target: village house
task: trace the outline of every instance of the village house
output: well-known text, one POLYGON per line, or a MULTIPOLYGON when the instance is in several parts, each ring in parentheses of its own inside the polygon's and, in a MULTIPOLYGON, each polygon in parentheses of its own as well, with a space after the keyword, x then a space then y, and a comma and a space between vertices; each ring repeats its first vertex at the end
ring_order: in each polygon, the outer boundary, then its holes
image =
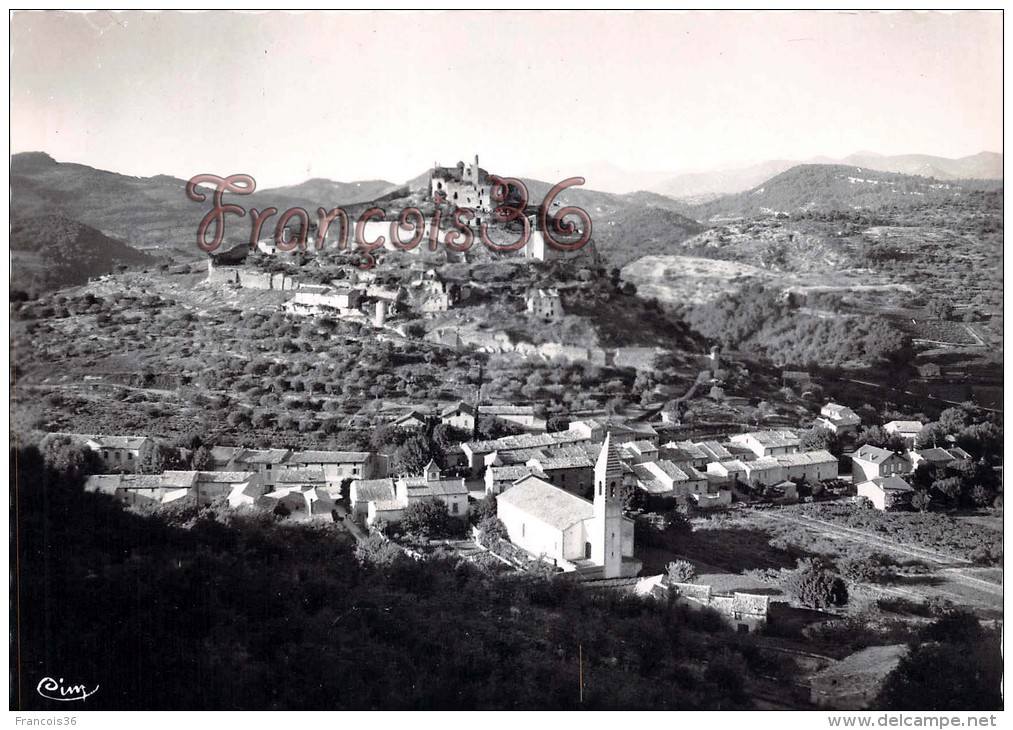
POLYGON ((604 441, 606 430, 604 424, 594 419, 571 421, 568 428, 570 432, 578 434, 583 438, 595 443, 600 443, 604 441))
POLYGON ((854 653, 828 667, 810 678, 810 700, 815 705, 838 711, 867 710, 880 692, 888 675, 894 671, 908 651, 907 644, 873 646, 854 653))
POLYGON ((896 420, 888 423, 884 424, 883 428, 885 432, 892 435, 896 435, 902 438, 908 446, 913 445, 914 441, 921 432, 924 427, 919 421, 904 421, 896 420))
POLYGON ((862 481, 908 473, 911 469, 910 463, 903 457, 891 451, 866 444, 852 454, 852 469, 854 484, 862 481))
POLYGON ((526 460, 525 464, 535 474, 555 485, 572 492, 579 493, 589 487, 593 479, 594 462, 585 449, 575 446, 564 446, 554 449, 539 449, 526 460))
POLYGON ((441 423, 466 432, 470 434, 474 432, 476 423, 476 411, 474 407, 462 401, 454 405, 450 406, 443 410, 440 417, 441 423))
POLYGON ((561 449, 566 446, 588 442, 587 438, 580 433, 569 431, 552 433, 511 435, 492 440, 467 442, 460 445, 466 464, 472 478, 481 476, 487 466, 494 465, 498 457, 502 466, 506 454, 526 449, 544 449, 550 451, 561 449))
POLYGON ((826 450, 817 451, 785 454, 774 457, 783 469, 782 479, 799 479, 809 482, 821 482, 837 479, 839 474, 839 460, 826 450))
POLYGON ((353 481, 350 487, 350 496, 349 500, 353 519, 359 520, 366 519, 370 502, 395 502, 395 487, 393 478, 379 478, 377 479, 358 479, 353 481))
POLYGON ((295 314, 306 315, 321 315, 332 314, 343 316, 359 312, 358 308, 362 292, 356 289, 333 289, 323 286, 319 287, 319 291, 315 291, 304 284, 294 295, 293 299, 285 304, 285 311, 295 314))
POLYGON ((750 432, 731 436, 729 441, 734 444, 739 444, 749 449, 758 457, 766 457, 799 452, 800 439, 794 431, 784 429, 750 432))
POLYGON ((507 529, 510 541, 532 554, 551 560, 565 571, 577 571, 584 579, 630 577, 636 576, 642 564, 634 558, 634 538, 633 521, 622 515, 621 481, 623 472, 616 449, 607 435, 594 468, 594 502, 585 500, 534 476, 524 477, 498 498, 498 516, 507 529))
POLYGON ((843 435, 856 433, 861 423, 860 417, 851 409, 845 406, 830 402, 822 407, 820 416, 817 420, 817 424, 837 434, 843 435))
POLYGON ((393 425, 402 428, 420 428, 426 426, 429 416, 425 413, 413 409, 397 418, 393 421, 393 425))
POLYGON ((529 405, 508 405, 479 405, 478 410, 479 416, 488 416, 506 422, 512 423, 530 431, 545 431, 545 420, 537 418, 533 406, 529 405))
POLYGON ((255 500, 255 506, 294 520, 326 519, 337 521, 336 503, 323 487, 314 487, 303 484, 284 484, 255 500))
POLYGON ((266 485, 273 487, 277 482, 278 475, 287 469, 287 463, 293 452, 288 449, 268 449, 258 450, 244 449, 236 455, 228 466, 228 470, 253 472, 259 474, 266 485))
POLYGON ((677 602, 694 609, 710 608, 716 612, 725 623, 740 633, 755 633, 767 624, 771 596, 737 591, 726 594, 713 592, 711 586, 691 583, 669 583, 669 590, 676 594, 677 602))
POLYGON ((529 292, 526 297, 526 308, 529 313, 546 321, 550 321, 562 317, 564 313, 561 298, 557 289, 536 289, 529 292))
POLYGON ((744 469, 744 481, 753 486, 764 486, 774 484, 783 480, 784 469, 778 460, 771 456, 765 456, 748 462, 740 462, 744 469))
POLYGON ((512 465, 494 466, 488 467, 485 472, 485 488, 486 494, 496 496, 501 494, 522 478, 533 475, 547 481, 546 475, 536 466, 529 466, 525 464, 510 464, 512 465))
POLYGON ((143 474, 123 473, 92 475, 85 480, 84 492, 107 494, 127 506, 152 506, 176 500, 191 494, 196 483, 197 471, 170 471, 164 473, 147 475, 143 474))
MULTIPOLYGON (((469 512, 468 491, 463 479, 443 479, 439 467, 433 460, 425 468, 421 476, 401 477, 395 481, 393 499, 389 499, 385 488, 378 484, 369 490, 381 499, 368 501, 366 519, 368 525, 372 526, 376 519, 382 518, 389 522, 399 522, 406 507, 426 499, 434 498, 446 504, 450 516, 458 518, 465 518, 469 512)), ((353 509, 362 496, 363 489, 360 483, 353 498, 353 509)))
POLYGON ((323 473, 327 489, 332 492, 340 487, 344 479, 376 479, 384 477, 388 474, 388 456, 371 452, 311 451, 294 452, 288 462, 290 468, 315 469, 323 473))
POLYGON ((913 494, 914 490, 905 480, 898 476, 889 476, 887 477, 878 477, 858 483, 856 488, 857 496, 868 498, 877 509, 888 510, 907 503, 913 494))
POLYGON ((951 452, 941 448, 936 447, 918 450, 910 450, 906 455, 907 460, 910 462, 912 471, 920 465, 924 463, 937 467, 942 467, 956 460, 951 452))
POLYGON ((659 433, 648 423, 628 421, 622 421, 613 418, 605 421, 604 428, 611 434, 613 443, 617 445, 629 442, 640 441, 647 441, 655 446, 659 445, 659 433))
POLYGON ((413 302, 414 308, 425 313, 446 312, 456 303, 456 288, 451 284, 442 280, 434 269, 430 269, 409 283, 409 295, 413 302))
POLYGON ((104 471, 115 472, 138 473, 139 463, 154 451, 156 444, 151 438, 139 436, 115 436, 69 433, 51 433, 44 437, 42 443, 57 437, 67 437, 74 444, 87 447, 100 457, 104 471))
POLYGON ((617 447, 622 461, 633 464, 657 460, 659 453, 659 449, 656 445, 648 441, 635 441, 621 444, 617 447))
POLYGON ((706 472, 708 479, 716 484, 726 484, 733 485, 739 482, 748 482, 746 466, 741 460, 733 459, 722 461, 706 463, 706 472))
POLYGON ((682 468, 667 460, 659 460, 639 463, 632 465, 637 487, 652 497, 669 498, 684 497, 708 493, 709 486, 707 478, 699 472, 691 467, 682 468))
POLYGON ((196 473, 196 478, 192 490, 192 494, 200 505, 206 506, 218 499, 228 499, 231 506, 233 503, 233 495, 243 494, 250 496, 255 494, 259 497, 266 493, 267 488, 258 474, 250 472, 201 471, 196 473))

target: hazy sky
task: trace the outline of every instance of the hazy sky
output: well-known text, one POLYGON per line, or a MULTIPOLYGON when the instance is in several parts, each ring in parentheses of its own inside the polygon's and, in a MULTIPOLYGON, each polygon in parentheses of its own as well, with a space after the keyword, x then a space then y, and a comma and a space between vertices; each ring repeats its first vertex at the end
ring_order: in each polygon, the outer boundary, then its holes
POLYGON ((11 150, 44 150, 56 158, 134 175, 253 174, 262 188, 311 178, 407 180, 437 161, 447 165, 480 153, 483 166, 506 176, 557 166, 579 176, 581 164, 604 160, 634 170, 680 172, 740 161, 846 155, 860 150, 891 154, 915 152, 954 157, 1002 148, 1002 16, 998 13, 695 13, 403 12, 333 13, 14 13, 11 22, 11 150))

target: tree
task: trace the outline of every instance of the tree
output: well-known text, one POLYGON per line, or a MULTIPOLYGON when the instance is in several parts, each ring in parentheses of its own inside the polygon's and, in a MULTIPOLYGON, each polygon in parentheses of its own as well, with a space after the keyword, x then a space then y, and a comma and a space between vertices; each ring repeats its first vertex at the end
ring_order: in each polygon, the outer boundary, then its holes
POLYGON ((102 462, 98 453, 83 445, 77 444, 69 437, 60 435, 45 439, 42 444, 41 453, 46 465, 73 480, 83 479, 91 474, 100 473, 102 469, 102 462))
POLYGON ((847 587, 842 579, 818 561, 811 559, 803 559, 794 573, 791 574, 785 584, 785 588, 799 603, 810 608, 817 609, 845 605, 848 600, 847 587))
POLYGON ((492 494, 487 494, 478 504, 472 512, 476 524, 480 524, 487 519, 497 517, 497 497, 492 494))
POLYGON ((215 462, 210 450, 201 444, 193 453, 190 466, 192 470, 201 471, 214 471, 215 462))
POLYGON ((813 451, 826 450, 839 457, 841 453, 841 445, 839 436, 834 432, 829 429, 822 426, 815 426, 800 432, 800 450, 804 452, 813 451))
POLYGON ((620 496, 623 510, 628 512, 643 509, 646 501, 644 492, 636 486, 631 484, 623 483, 620 488, 620 496))
POLYGON ((394 564, 399 558, 403 557, 403 552, 398 546, 386 539, 378 532, 371 532, 366 539, 356 544, 355 557, 362 563, 368 563, 379 566, 389 566, 394 564))
POLYGON ((411 504, 404 511, 401 521, 401 526, 405 533, 420 538, 427 539, 447 537, 450 533, 450 515, 446 503, 434 497, 430 497, 411 504))
POLYGON ((480 544, 488 548, 495 544, 499 539, 510 540, 507 529, 500 519, 494 516, 483 519, 477 526, 480 533, 479 540, 480 544))
POLYGON ((668 563, 666 567, 668 581, 671 583, 688 583, 694 581, 696 577, 696 570, 692 563, 685 560, 676 560, 668 563))
POLYGON ((165 471, 181 469, 185 466, 185 462, 179 449, 159 443, 152 449, 144 453, 141 457, 138 464, 138 472, 145 474, 159 474, 165 471))
POLYGON ((928 510, 932 499, 928 491, 926 490, 916 490, 911 497, 911 506, 915 509, 924 512, 928 510))
POLYGON ((427 464, 432 460, 440 461, 443 455, 438 451, 422 431, 416 431, 410 435, 396 448, 391 456, 391 464, 396 474, 407 475, 416 475, 421 474, 427 464))
POLYGON ((861 430, 858 434, 856 438, 857 445, 870 445, 900 453, 904 452, 906 448, 904 441, 901 437, 896 434, 891 434, 887 432, 880 426, 869 426, 861 430))
POLYGON ((1000 651, 1001 639, 993 630, 982 638, 972 642, 954 641, 924 643, 910 651, 887 678, 875 703, 876 708, 887 710, 954 711, 995 710, 1004 708, 1001 692, 1003 663, 1000 651))

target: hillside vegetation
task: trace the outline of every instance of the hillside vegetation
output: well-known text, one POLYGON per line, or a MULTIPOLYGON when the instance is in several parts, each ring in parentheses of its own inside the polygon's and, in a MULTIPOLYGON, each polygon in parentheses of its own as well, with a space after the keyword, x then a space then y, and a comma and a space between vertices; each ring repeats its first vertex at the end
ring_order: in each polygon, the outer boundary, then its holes
POLYGON ((12 288, 32 294, 87 282, 89 277, 111 273, 119 266, 154 264, 154 258, 105 235, 91 227, 59 215, 12 219, 10 233, 12 288))

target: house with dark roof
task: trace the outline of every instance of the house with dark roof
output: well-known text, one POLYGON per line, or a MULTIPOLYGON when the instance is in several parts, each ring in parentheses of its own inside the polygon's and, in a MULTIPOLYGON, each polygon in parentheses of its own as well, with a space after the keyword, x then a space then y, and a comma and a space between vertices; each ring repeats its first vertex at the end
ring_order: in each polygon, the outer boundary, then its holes
POLYGON ((835 433, 843 435, 856 432, 861 424, 861 418, 849 407, 830 402, 822 407, 820 416, 817 420, 817 424, 835 433))
POLYGON ((316 469, 323 472, 327 488, 332 491, 339 488, 342 481, 346 479, 375 479, 387 476, 388 470, 388 456, 371 452, 309 450, 293 453, 288 462, 291 468, 303 468, 316 469))
POLYGON ((471 434, 475 431, 476 410, 473 406, 462 401, 447 407, 441 412, 440 419, 441 423, 467 432, 471 434))
POLYGON ((852 454, 852 465, 853 479, 856 484, 862 481, 908 473, 911 469, 910 461, 891 451, 866 444, 852 454))
POLYGON ((909 451, 906 456, 911 465, 912 470, 917 469, 919 465, 926 463, 936 467, 942 467, 957 459, 948 451, 942 448, 935 447, 925 449, 909 451))
POLYGON ((856 491, 858 496, 868 498, 877 509, 888 510, 907 503, 913 494, 914 490, 905 480, 898 476, 890 476, 874 478, 857 484, 856 491))

